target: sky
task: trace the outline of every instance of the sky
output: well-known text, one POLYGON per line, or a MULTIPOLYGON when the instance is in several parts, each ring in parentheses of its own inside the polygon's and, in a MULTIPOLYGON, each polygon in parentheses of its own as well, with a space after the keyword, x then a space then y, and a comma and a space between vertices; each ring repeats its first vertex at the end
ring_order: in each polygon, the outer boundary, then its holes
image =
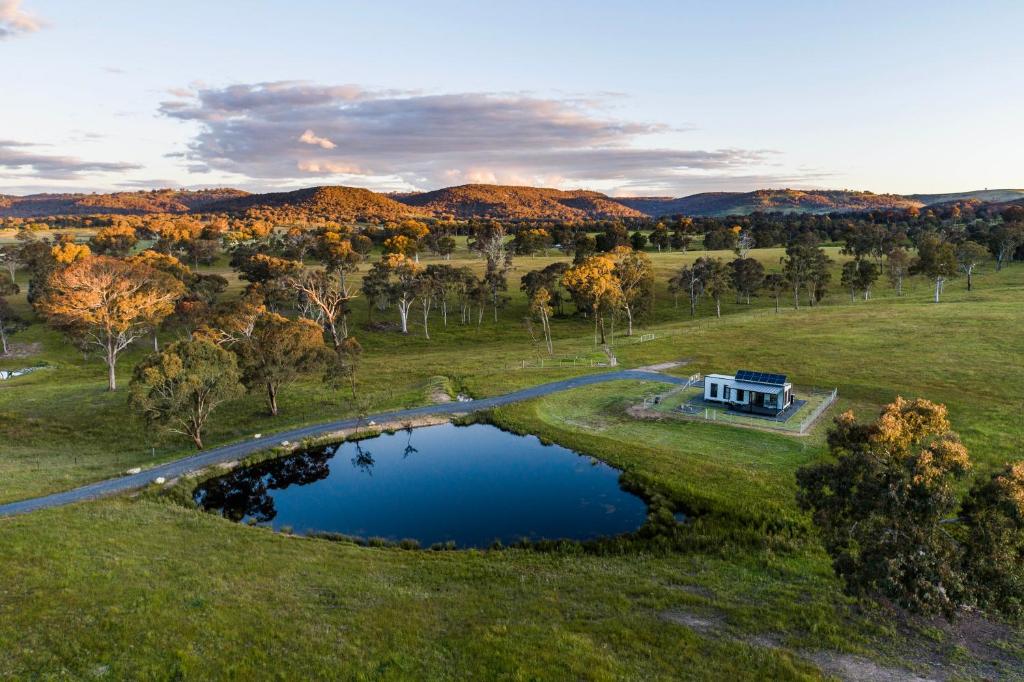
POLYGON ((593 189, 616 195, 681 196, 706 191, 747 191, 759 188, 830 188, 905 193, 1024 187, 1024 39, 1024 1, 799 2, 577 1, 456 2, 193 0, 0 0, 0 193, 118 191, 167 187, 229 186, 268 192, 321 184, 343 184, 392 191, 426 190, 473 181, 593 189))

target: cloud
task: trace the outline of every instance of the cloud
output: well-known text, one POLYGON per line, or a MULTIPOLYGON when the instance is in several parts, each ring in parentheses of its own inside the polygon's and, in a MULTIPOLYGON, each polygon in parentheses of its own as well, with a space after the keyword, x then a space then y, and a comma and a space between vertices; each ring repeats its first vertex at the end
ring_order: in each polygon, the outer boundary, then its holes
POLYGON ((622 120, 606 116, 599 105, 603 97, 556 99, 521 94, 477 93, 433 94, 394 90, 373 91, 354 85, 324 86, 298 80, 234 85, 221 88, 194 85, 161 104, 161 114, 198 126, 185 157, 192 168, 231 173, 262 181, 309 180, 318 176, 365 185, 398 184, 419 188, 478 181, 584 186, 590 184, 683 187, 690 177, 762 174, 778 160, 778 151, 731 148, 700 150, 641 145, 644 137, 679 131, 664 124, 622 120))
POLYGON ((36 32, 45 26, 45 22, 37 17, 21 9, 21 0, 0 0, 0 39, 10 38, 19 34, 36 32))
POLYGON ((76 157, 45 154, 34 151, 39 146, 34 144, 0 140, 0 169, 15 171, 6 175, 10 176, 40 178, 59 180, 74 178, 80 174, 89 172, 106 173, 120 172, 139 169, 138 165, 129 163, 85 161, 76 157))
POLYGON ((333 149, 337 146, 332 141, 326 138, 316 136, 312 129, 308 129, 298 138, 299 141, 307 144, 319 146, 325 149, 333 149))

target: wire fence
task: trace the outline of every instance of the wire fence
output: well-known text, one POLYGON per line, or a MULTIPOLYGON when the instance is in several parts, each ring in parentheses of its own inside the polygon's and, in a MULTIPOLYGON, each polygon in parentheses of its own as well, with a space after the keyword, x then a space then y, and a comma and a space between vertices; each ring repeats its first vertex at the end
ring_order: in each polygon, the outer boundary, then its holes
POLYGON ((605 356, 600 357, 576 356, 565 356, 557 358, 540 358, 504 364, 504 369, 509 370, 578 367, 607 367, 615 365, 605 356))
POLYGON ((838 396, 838 388, 833 388, 825 400, 812 410, 811 413, 800 422, 798 431, 802 434, 806 433, 816 422, 826 409, 828 409, 836 400, 838 396))
POLYGON ((767 417, 761 417, 739 413, 726 409, 705 404, 698 400, 699 395, 684 401, 676 407, 667 410, 663 404, 667 398, 702 384, 702 380, 698 382, 689 382, 666 393, 644 398, 643 407, 647 409, 658 409, 657 405, 662 405, 661 411, 665 414, 678 418, 727 424, 737 426, 769 430, 801 435, 806 434, 828 408, 835 403, 838 396, 838 389, 823 389, 812 387, 802 389, 813 407, 803 415, 799 411, 786 421, 780 421, 767 417), (800 416, 799 422, 794 420, 800 416))

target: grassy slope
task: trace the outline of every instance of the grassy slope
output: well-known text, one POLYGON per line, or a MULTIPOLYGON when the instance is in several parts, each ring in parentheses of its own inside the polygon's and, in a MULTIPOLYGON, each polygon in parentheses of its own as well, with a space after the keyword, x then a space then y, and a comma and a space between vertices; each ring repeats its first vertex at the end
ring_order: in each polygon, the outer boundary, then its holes
MULTIPOLYGON (((0 521, 0 585, 0 671, 0 675, 87 674, 107 665, 115 677, 164 677, 179 669, 187 677, 247 677, 271 664, 298 676, 592 678, 718 677, 793 679, 813 672, 789 653, 749 645, 742 639, 773 632, 789 648, 855 650, 892 660, 921 649, 921 637, 897 634, 841 599, 824 556, 808 541, 791 549, 739 550, 660 556, 588 557, 509 552, 434 554, 372 549, 286 538, 156 502, 107 501, 0 521), (722 615, 729 637, 705 637, 656 617, 668 607, 722 615)), ((663 336, 647 344, 619 344, 618 356, 626 366, 687 357, 695 361, 681 373, 751 366, 786 370, 798 384, 839 385, 843 405, 869 413, 899 392, 948 402, 956 425, 982 467, 1018 453, 1022 436, 1020 387, 1024 368, 1009 359, 1024 356, 1024 317, 1020 305, 1024 267, 982 277, 972 295, 951 283, 944 305, 929 305, 924 282, 901 301, 881 291, 877 301, 847 305, 835 294, 835 305, 776 314, 767 308, 718 320, 682 321, 666 301, 651 326, 663 336)), ((820 455, 820 431, 805 440, 708 424, 632 422, 621 413, 629 398, 651 389, 633 383, 585 389, 502 410, 497 419, 585 450, 653 482, 681 505, 710 514, 697 532, 714 539, 716 517, 737 519, 766 534, 805 525, 792 503, 794 468, 820 455)), ((140 427, 123 420, 123 395, 102 392, 102 369, 67 352, 50 333, 35 327, 19 339, 43 342, 45 358, 61 366, 0 387, 0 498, 12 499, 98 477, 145 460, 140 427)), ((500 365, 536 355, 512 309, 499 327, 437 333, 433 342, 382 334, 360 335, 368 351, 364 384, 379 406, 420 402, 429 376, 448 373, 479 396, 555 378, 566 371, 503 371, 500 365)), ((245 399, 219 416, 210 442, 341 413, 347 408, 341 397, 311 384, 290 391, 280 423, 259 416, 259 403, 245 399)), ((587 324, 557 321, 557 353, 587 350, 587 324)), ((693 256, 658 255, 663 272, 693 256)), ((180 441, 161 444, 158 457, 186 451, 180 441)), ((926 645, 952 652, 953 644, 934 634, 926 645)), ((730 303, 726 312, 748 312, 730 303)))

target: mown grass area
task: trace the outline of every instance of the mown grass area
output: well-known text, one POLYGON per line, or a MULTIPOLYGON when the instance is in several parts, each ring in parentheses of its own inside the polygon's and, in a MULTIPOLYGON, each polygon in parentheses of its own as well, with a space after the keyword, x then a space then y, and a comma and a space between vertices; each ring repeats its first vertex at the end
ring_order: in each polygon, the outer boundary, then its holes
MULTIPOLYGON (((923 656, 944 662, 954 674, 1010 677, 1020 669, 1024 638, 1019 627, 998 638, 1005 660, 985 663, 942 630, 925 624, 897 627, 889 614, 847 601, 794 498, 794 470, 823 456, 824 424, 804 438, 698 422, 635 421, 624 410, 654 386, 620 381, 500 409, 491 418, 507 427, 530 431, 621 467, 693 514, 689 549, 600 556, 563 551, 428 552, 370 548, 280 535, 241 526, 154 498, 104 500, 0 521, 0 677, 261 678, 271 669, 293 678, 432 679, 817 679, 814 651, 852 652, 887 665, 920 668, 923 656), (716 624, 711 632, 664 620, 665 612, 683 612, 716 624)), ((851 303, 838 291, 821 307, 773 312, 773 302, 725 306, 724 318, 691 320, 659 289, 659 306, 644 330, 657 336, 644 344, 618 337, 615 353, 625 368, 687 358, 677 375, 749 368, 785 372, 796 384, 840 388, 837 410, 854 409, 867 418, 897 395, 925 397, 949 404, 953 421, 982 471, 1021 455, 1024 372, 1024 266, 982 274, 970 295, 954 280, 940 305, 929 304, 929 286, 920 281, 901 299, 880 288, 875 301, 851 303)), ((40 345, 33 358, 0 361, 6 369, 45 360, 55 367, 0 385, 0 499, 9 500, 68 487, 154 460, 146 428, 126 416, 124 392, 106 393, 103 368, 95 359, 85 361, 52 332, 37 324, 14 340, 40 345)), ((433 339, 356 329, 366 350, 360 385, 372 409, 425 403, 443 376, 454 390, 484 397, 598 368, 504 369, 539 352, 521 325, 523 300, 517 291, 498 325, 432 330, 433 339)), ((266 418, 258 398, 244 398, 218 413, 206 440, 212 444, 352 413, 347 396, 309 380, 283 392, 281 418, 266 418)), ((584 320, 555 320, 556 354, 593 353, 590 325, 584 320)), ((185 442, 153 441, 157 461, 189 453, 185 442)), ((699 254, 664 254, 655 261, 665 271, 699 254)), ((145 347, 126 354, 119 373, 123 384, 145 347)))
POLYGON ((658 617, 664 609, 682 607, 699 612, 724 611, 730 627, 766 632, 786 628, 793 642, 826 643, 862 651, 866 642, 837 628, 836 605, 827 595, 831 577, 794 558, 719 558, 667 555, 601 557, 508 550, 493 552, 426 552, 359 548, 325 541, 290 538, 161 503, 108 501, 9 520, 0 524, 5 550, 0 576, 6 586, 0 604, 0 674, 13 677, 54 676, 124 679, 262 679, 278 671, 288 679, 679 679, 814 679, 814 668, 784 651, 770 651, 730 637, 707 638, 658 617))

